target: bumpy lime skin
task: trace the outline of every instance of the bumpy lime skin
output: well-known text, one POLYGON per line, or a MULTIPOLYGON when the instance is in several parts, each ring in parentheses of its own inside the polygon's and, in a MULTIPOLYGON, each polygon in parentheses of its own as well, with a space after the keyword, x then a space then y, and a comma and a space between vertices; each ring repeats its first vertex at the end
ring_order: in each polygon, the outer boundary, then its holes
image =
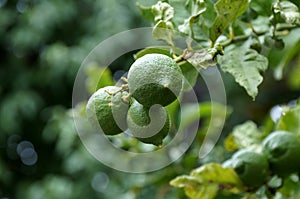
POLYGON ((174 101, 181 92, 183 88, 183 76, 180 68, 176 62, 171 58, 165 55, 159 54, 147 54, 140 58, 135 61, 131 66, 128 73, 128 83, 129 91, 136 100, 143 105, 147 107, 150 107, 155 104, 159 104, 163 106, 166 106, 174 101))
POLYGON ((286 177, 295 172, 299 171, 300 165, 300 141, 298 137, 294 134, 290 132, 284 131, 275 131, 265 138, 263 142, 263 151, 266 155, 270 164, 270 168, 273 173, 281 177, 286 177))
POLYGON ((166 110, 164 107, 155 107, 155 110, 151 110, 148 108, 142 105, 135 100, 134 100, 128 111, 127 120, 128 128, 133 135, 135 137, 142 142, 149 144, 152 144, 158 146, 162 144, 164 138, 168 135, 170 128, 170 119, 166 110))
POLYGON ((129 105, 122 100, 122 96, 129 94, 126 92, 119 92, 114 95, 110 95, 108 92, 112 93, 117 91, 121 88, 113 86, 108 86, 103 88, 102 88, 95 92, 90 98, 87 104, 86 111, 88 120, 90 121, 93 126, 101 125, 100 126, 104 134, 109 135, 114 135, 122 133, 127 127, 126 119, 129 105))
POLYGON ((245 185, 252 188, 256 188, 262 186, 267 180, 269 176, 269 165, 266 157, 264 154, 260 154, 252 151, 241 150, 234 154, 230 162, 230 167, 232 167, 236 172, 242 181, 245 185))

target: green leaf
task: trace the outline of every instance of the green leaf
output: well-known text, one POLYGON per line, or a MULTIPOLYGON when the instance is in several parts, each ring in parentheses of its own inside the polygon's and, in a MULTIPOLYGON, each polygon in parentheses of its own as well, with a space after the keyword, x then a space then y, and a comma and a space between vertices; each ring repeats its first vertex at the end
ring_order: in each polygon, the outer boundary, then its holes
POLYGON ((288 80, 289 87, 294 90, 299 90, 300 88, 300 77, 299 79, 300 75, 300 57, 298 57, 296 63, 295 61, 295 66, 293 67, 289 73, 287 80, 288 80))
POLYGON ((171 120, 171 127, 175 129, 178 127, 177 116, 178 116, 178 112, 180 104, 178 99, 176 100, 170 104, 165 107, 165 108, 167 111, 171 120))
POLYGON ((298 7, 294 4, 288 1, 279 1, 281 2, 276 2, 273 7, 273 11, 275 15, 279 15, 280 17, 285 23, 293 25, 300 25, 300 15, 298 7))
POLYGON ((237 175, 232 168, 223 168, 220 164, 211 163, 202 166, 192 171, 189 176, 185 175, 179 176, 171 181, 170 184, 175 187, 184 188, 186 195, 192 199, 213 199, 217 195, 218 191, 226 190, 232 193, 240 193, 243 187, 242 183, 237 175))
POLYGON ((267 16, 269 17, 272 13, 271 9, 273 1, 271 0, 256 0, 254 1, 250 1, 250 5, 249 6, 252 11, 257 15, 262 16, 267 16))
POLYGON ((255 20, 251 20, 253 21, 251 22, 255 31, 259 33, 262 32, 268 32, 268 30, 270 30, 269 18, 265 16, 258 16, 255 20))
POLYGON ((205 1, 205 3, 206 11, 202 14, 201 14, 199 18, 198 23, 193 26, 193 39, 197 40, 198 41, 205 41, 205 42, 209 40, 210 29, 212 26, 216 17, 216 14, 214 8, 214 3, 211 1, 205 1))
POLYGON ((234 76, 236 82, 246 89, 247 93, 254 99, 258 93, 258 86, 262 83, 263 79, 260 73, 266 70, 268 66, 268 59, 262 55, 260 55, 257 51, 250 49, 246 49, 243 47, 239 47, 235 46, 232 50, 225 50, 224 56, 220 57, 219 62, 221 69, 225 72, 227 72, 234 76))
POLYGON ((296 177, 296 180, 291 177, 285 179, 283 185, 278 191, 278 193, 281 193, 276 195, 280 196, 276 198, 281 199, 293 199, 300 198, 300 183, 298 179, 297 181, 297 176, 293 176, 296 177))
POLYGON ((213 25, 210 30, 210 38, 214 43, 216 40, 223 32, 229 25, 231 23, 248 9, 248 0, 219 0, 215 5, 215 9, 217 13, 217 17, 216 17, 213 25))
POLYGON ((298 28, 291 31, 289 35, 285 37, 283 37, 283 40, 285 44, 285 48, 284 49, 280 51, 273 49, 272 48, 269 54, 270 66, 274 66, 275 67, 274 74, 275 79, 279 80, 282 79, 284 71, 286 67, 290 62, 298 53, 300 49, 300 29, 298 28))
POLYGON ((168 46, 152 46, 141 50, 134 55, 134 58, 137 59, 147 54, 157 53, 159 54, 163 54, 171 57, 171 48, 168 46))
POLYGON ((149 7, 144 6, 139 3, 137 3, 137 6, 140 10, 143 17, 148 20, 156 23, 160 21, 160 20, 167 21, 171 21, 174 16, 174 11, 173 7, 168 4, 168 3, 160 1, 159 0, 156 4, 149 7))
POLYGON ((188 91, 192 89, 195 84, 196 84, 199 73, 197 69, 191 64, 188 62, 183 63, 185 64, 180 65, 181 70, 184 77, 185 77, 184 86, 183 84, 183 89, 184 91, 188 91))
MULTIPOLYGON (((212 122, 218 123, 219 121, 223 121, 231 112, 232 111, 230 107, 225 106, 219 103, 213 102, 214 103, 208 102, 204 102, 200 103, 194 103, 186 104, 182 107, 181 108, 181 112, 183 120, 180 122, 184 129, 186 127, 191 123, 195 121, 200 118, 209 118, 214 121, 212 122)), ((217 126, 216 124, 216 128, 219 128, 218 124, 217 126)))
POLYGON ((166 21, 170 21, 174 16, 174 8, 167 3, 165 2, 158 1, 157 4, 153 5, 152 8, 152 12, 154 16, 154 20, 156 23, 160 21, 161 20, 166 21))
POLYGON ((277 129, 280 130, 284 130, 299 134, 300 136, 300 105, 297 105, 297 106, 287 109, 284 110, 286 111, 283 111, 282 115, 278 123, 277 129))
MULTIPOLYGON (((243 124, 239 125, 234 128, 232 133, 230 137, 229 135, 227 139, 225 142, 225 146, 232 146, 236 145, 238 149, 250 148, 256 150, 254 149, 259 149, 261 143, 265 136, 257 127, 255 123, 251 121, 248 121, 243 124)), ((228 151, 231 151, 231 149, 227 147, 228 151)))
POLYGON ((98 89, 103 87, 108 86, 114 85, 114 83, 111 72, 108 68, 99 66, 95 63, 92 63, 87 67, 85 72, 87 76, 86 82, 86 87, 89 93, 91 94, 98 90, 98 89))
POLYGON ((160 20, 154 27, 153 30, 152 35, 154 39, 158 40, 162 40, 166 42, 172 46, 174 46, 173 37, 174 32, 173 31, 173 26, 171 22, 169 21, 165 22, 167 21, 160 20))
POLYGON ((192 0, 191 3, 191 16, 188 18, 184 20, 184 23, 178 26, 178 30, 183 33, 187 34, 190 36, 194 35, 193 34, 193 32, 192 28, 193 24, 197 22, 199 19, 200 15, 206 11, 206 6, 204 0, 192 0))
POLYGON ((147 20, 151 22, 155 21, 154 20, 154 15, 152 11, 152 7, 148 7, 144 6, 139 3, 136 4, 139 9, 140 10, 143 17, 147 20))
POLYGON ((181 0, 168 0, 169 4, 174 8, 174 12, 175 14, 172 20, 172 23, 173 21, 175 27, 177 27, 182 24, 183 24, 185 20, 189 18, 191 14, 189 8, 190 0, 185 0, 187 1, 181 0))

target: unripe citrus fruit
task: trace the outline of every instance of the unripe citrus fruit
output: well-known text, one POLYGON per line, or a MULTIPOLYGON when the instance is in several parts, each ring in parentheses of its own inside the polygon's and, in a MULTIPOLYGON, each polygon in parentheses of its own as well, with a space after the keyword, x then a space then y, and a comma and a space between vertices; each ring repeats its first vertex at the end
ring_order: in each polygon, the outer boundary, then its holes
POLYGON ((127 120, 128 128, 134 137, 141 141, 145 143, 152 144, 157 146, 162 144, 163 139, 166 137, 169 132, 170 128, 170 122, 168 114, 165 108, 158 105, 155 105, 150 108, 144 106, 134 100, 128 111, 127 120))
POLYGON ((270 164, 270 168, 273 173, 279 175, 277 176, 285 177, 291 174, 291 173, 299 171, 300 163, 300 142, 297 136, 291 132, 281 131, 275 131, 265 138, 263 142, 263 151, 266 155, 270 164))
POLYGON ((128 109, 129 104, 124 102, 122 97, 127 95, 127 92, 118 92, 114 94, 113 93, 120 90, 120 87, 109 86, 102 88, 95 92, 90 98, 87 104, 86 110, 88 119, 94 126, 99 124, 104 134, 109 135, 115 135, 120 133, 124 131, 127 127, 126 121, 126 117, 128 109))
POLYGON ((242 150, 234 154, 229 164, 231 165, 231 166, 236 172, 245 185, 249 187, 258 187, 264 184, 266 181, 269 175, 269 167, 267 159, 265 155, 250 151, 242 150))
POLYGON ((181 70, 176 62, 171 58, 165 55, 161 54, 147 54, 142 57, 136 60, 131 66, 128 73, 128 83, 129 91, 136 100, 141 104, 147 107, 150 107, 155 104, 159 104, 165 106, 169 104, 175 100, 182 90, 183 86, 183 78, 181 70))

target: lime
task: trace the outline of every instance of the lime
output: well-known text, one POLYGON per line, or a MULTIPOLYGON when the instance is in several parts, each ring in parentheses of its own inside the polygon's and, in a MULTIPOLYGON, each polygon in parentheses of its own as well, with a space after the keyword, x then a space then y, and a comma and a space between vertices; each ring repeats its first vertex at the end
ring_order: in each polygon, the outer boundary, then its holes
POLYGON ((131 66, 128 73, 128 83, 129 91, 132 95, 138 102, 147 107, 150 107, 155 104, 159 104, 165 106, 169 104, 174 101, 181 92, 183 87, 183 81, 184 79, 181 70, 176 62, 171 58, 165 55, 161 54, 146 54, 140 58, 135 61, 131 66))
POLYGON ((256 188, 254 187, 259 187, 265 183, 269 175, 269 167, 267 159, 265 155, 264 154, 260 154, 252 151, 241 150, 236 153, 233 156, 230 162, 226 163, 228 164, 234 169, 240 178, 246 186, 256 188))
POLYGON ((128 93, 123 91, 124 92, 117 92, 121 88, 114 86, 108 86, 103 88, 102 88, 95 92, 90 98, 87 104, 86 110, 88 119, 92 125, 100 125, 101 128, 104 134, 109 135, 114 135, 118 134, 122 132, 127 128, 126 117, 129 105, 123 101, 122 97, 128 95, 128 93))
POLYGON ((135 137, 142 142, 158 146, 162 144, 163 139, 166 137, 169 132, 170 128, 170 122, 168 114, 165 108, 159 105, 155 105, 150 108, 144 106, 139 103, 135 100, 134 100, 128 111, 127 120, 128 128, 134 137, 135 137))
POLYGON ((285 177, 291 174, 291 173, 299 171, 300 163, 300 142, 297 136, 291 132, 283 131, 275 131, 265 138, 263 142, 263 151, 266 155, 270 164, 270 168, 273 173, 281 177, 285 177))

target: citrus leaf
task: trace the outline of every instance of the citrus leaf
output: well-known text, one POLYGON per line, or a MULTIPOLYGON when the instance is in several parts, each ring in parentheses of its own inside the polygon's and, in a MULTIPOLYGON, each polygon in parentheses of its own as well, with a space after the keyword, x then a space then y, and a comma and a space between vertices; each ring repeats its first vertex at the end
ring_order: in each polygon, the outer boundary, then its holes
POLYGON ((227 72, 234 76, 236 82, 246 89, 247 93, 254 99, 258 93, 258 86, 262 83, 263 79, 260 73, 266 70, 268 66, 268 59, 262 55, 260 55, 257 51, 250 49, 246 49, 242 47, 236 47, 232 49, 225 51, 224 56, 220 57, 219 62, 221 69, 225 72, 227 72))
POLYGON ((160 20, 154 27, 153 30, 152 35, 154 39, 158 40, 162 40, 166 42, 172 46, 174 46, 173 37, 174 32, 173 31, 173 26, 171 22, 169 21, 165 22, 167 21, 160 20))
POLYGON ((186 91, 190 91, 193 87, 196 84, 197 80, 199 74, 197 69, 191 64, 188 62, 186 62, 180 66, 182 73, 185 78, 184 84, 183 86, 183 90, 186 91))
POLYGON ((293 199, 300 198, 300 185, 299 181, 294 179, 292 177, 284 179, 283 186, 278 191, 279 194, 276 195, 279 195, 278 199, 288 199, 286 198, 293 199))
MULTIPOLYGON (((212 102, 204 102, 200 103, 188 103, 183 106, 181 112, 182 116, 181 117, 182 119, 181 124, 184 128, 191 124, 193 122, 200 118, 208 118, 212 120, 211 122, 214 123, 221 123, 218 121, 222 121, 225 119, 230 115, 232 111, 230 107, 225 106, 222 104, 216 102, 210 103, 212 102)), ((221 126, 217 125, 215 127, 219 129, 222 128, 222 123, 221 126)))
POLYGON ((219 0, 215 5, 215 9, 217 13, 217 17, 216 17, 212 27, 211 26, 210 33, 210 39, 214 42, 222 33, 229 25, 231 23, 238 17, 246 11, 248 7, 248 0, 219 0))
POLYGON ((180 188, 184 188, 186 195, 192 199, 213 199, 217 195, 218 191, 226 190, 233 193, 240 193, 243 187, 242 183, 237 175, 232 168, 223 168, 220 164, 211 163, 202 166, 194 170, 188 175, 179 176, 171 181, 169 185, 180 188))
POLYGON ((152 8, 152 12, 154 16, 154 20, 156 23, 160 21, 161 20, 166 21, 170 21, 174 16, 174 8, 167 3, 165 2, 158 1, 157 4, 153 5, 152 8))
MULTIPOLYGON (((232 133, 230 137, 229 135, 226 141, 227 143, 228 141, 227 145, 232 146, 236 145, 237 149, 242 149, 246 148, 257 149, 260 147, 261 143, 265 136, 257 127, 255 123, 251 121, 248 121, 244 123, 235 127, 232 133)), ((230 151, 230 148, 228 148, 228 151, 230 151)))
POLYGON ((294 133, 298 133, 300 136, 300 105, 290 108, 283 112, 281 117, 279 121, 278 120, 278 125, 277 129, 280 130, 284 130, 289 131, 294 133))
POLYGON ((157 53, 158 54, 163 54, 171 57, 171 48, 168 46, 151 46, 153 47, 148 47, 137 52, 134 56, 135 59, 137 59, 147 54, 157 53))
POLYGON ((300 15, 298 7, 294 4, 288 1, 282 1, 280 2, 276 2, 273 7, 273 13, 274 11, 275 15, 279 15, 280 17, 285 23, 293 25, 300 25, 300 15))
POLYGON ((110 86, 114 85, 114 83, 110 69, 106 67, 101 67, 96 64, 96 63, 92 63, 87 67, 85 72, 87 76, 86 82, 86 87, 89 93, 91 94, 98 90, 99 89, 106 86, 110 86))
POLYGON ((140 11, 143 17, 147 20, 151 22, 155 21, 154 20, 154 15, 152 11, 152 7, 148 7, 144 6, 139 3, 136 4, 140 11))
POLYGON ((279 80, 283 78, 283 74, 288 64, 295 56, 299 52, 300 46, 300 29, 298 28, 291 31, 288 37, 283 37, 284 43, 285 43, 285 47, 283 50, 279 51, 275 49, 271 49, 270 53, 269 54, 270 66, 274 66, 275 67, 274 71, 274 75, 275 79, 279 80))
POLYGON ((183 24, 185 20, 189 18, 191 14, 189 8, 190 0, 185 1, 181 0, 168 0, 169 4, 174 8, 174 12, 175 14, 172 20, 173 24, 174 22, 175 27, 177 27, 182 24, 183 24))
POLYGON ((293 67, 289 73, 288 78, 287 77, 288 81, 289 87, 294 90, 300 90, 300 77, 299 79, 300 75, 300 58, 298 57, 294 67, 293 67))
POLYGON ((178 30, 183 33, 187 34, 191 36, 193 31, 192 28, 193 24, 197 22, 201 14, 205 12, 206 10, 206 6, 204 0, 195 0, 191 1, 191 16, 188 18, 184 20, 184 23, 178 26, 178 30))
POLYGON ((211 183, 217 183, 218 185, 222 185, 223 188, 232 192, 232 193, 236 193, 240 192, 243 186, 243 184, 238 176, 233 169, 229 168, 224 168, 219 164, 214 163, 210 163, 202 166, 194 170, 190 173, 190 175, 199 179, 203 182, 210 184, 211 183))

